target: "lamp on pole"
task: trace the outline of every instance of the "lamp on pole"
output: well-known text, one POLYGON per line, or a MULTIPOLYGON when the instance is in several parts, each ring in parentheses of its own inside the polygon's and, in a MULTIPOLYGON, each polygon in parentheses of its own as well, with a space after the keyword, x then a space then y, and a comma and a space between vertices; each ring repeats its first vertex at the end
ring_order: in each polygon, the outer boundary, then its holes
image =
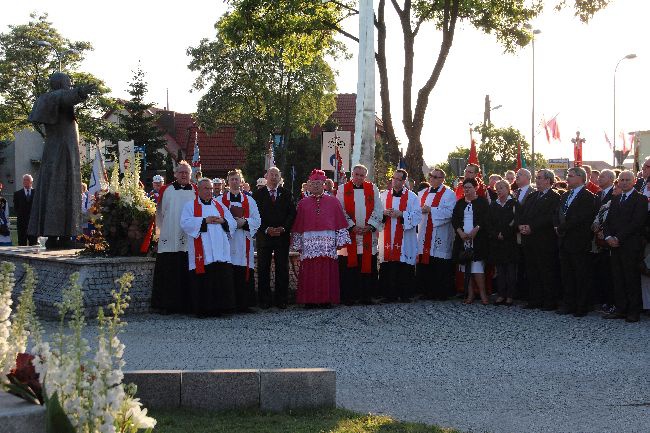
POLYGON ((49 48, 54 51, 57 57, 58 61, 58 72, 62 72, 62 60, 63 56, 70 54, 78 54, 78 50, 69 49, 62 51, 57 50, 50 42, 42 40, 36 42, 36 46, 42 47, 49 48))
MULTIPOLYGON (((627 55, 620 59, 617 63, 614 71, 613 84, 613 134, 612 138, 613 142, 613 166, 616 167, 616 73, 619 66, 622 61, 628 59, 633 59, 637 57, 637 55, 633 53, 627 55)), ((621 165, 623 162, 621 160, 621 165)))
POLYGON ((532 31, 532 40, 531 38, 532 46, 532 97, 531 120, 531 160, 530 169, 533 180, 535 177, 535 36, 541 33, 541 30, 533 28, 530 24, 526 24, 524 27, 532 31))

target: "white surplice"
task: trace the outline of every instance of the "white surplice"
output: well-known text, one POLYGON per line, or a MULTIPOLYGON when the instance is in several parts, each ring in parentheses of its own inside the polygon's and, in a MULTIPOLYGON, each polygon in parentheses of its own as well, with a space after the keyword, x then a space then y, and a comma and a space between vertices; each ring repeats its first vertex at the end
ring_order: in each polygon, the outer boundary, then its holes
MULTIPOLYGON (((377 254, 378 248, 377 249, 379 232, 383 227, 383 213, 384 209, 381 200, 377 186, 373 183, 374 207, 367 223, 376 229, 372 234, 372 255, 377 254)), ((366 211, 364 189, 354 189, 355 218, 359 225, 363 227, 366 215, 366 211)), ((346 219, 348 223, 348 228, 352 228, 355 224, 353 220, 349 217, 345 211, 344 190, 345 184, 339 186, 337 193, 337 197, 343 208, 346 219)), ((357 254, 363 254, 363 235, 356 236, 357 250, 357 254)), ((348 256, 347 248, 338 249, 338 255, 344 256, 348 256)), ((351 231, 350 236, 355 236, 351 231)))
MULTIPOLYGON (((403 213, 403 236, 401 246, 400 262, 406 263, 410 265, 415 265, 418 251, 417 235, 416 229, 421 219, 421 209, 417 195, 404 187, 401 194, 408 194, 407 206, 403 213)), ((401 197, 392 196, 392 207, 387 207, 387 198, 389 193, 392 194, 394 190, 386 191, 381 193, 381 203, 385 209, 392 209, 399 210, 399 206, 401 197)), ((380 262, 384 262, 384 249, 386 241, 384 234, 385 227, 379 233, 379 258, 380 262)), ((399 218, 390 218, 391 226, 391 246, 395 245, 395 239, 397 223, 399 218)))
MULTIPOLYGON (((256 203, 252 196, 247 196, 246 198, 249 204, 249 217, 246 219, 248 223, 248 231, 241 228, 236 229, 230 241, 231 263, 236 266, 247 266, 251 269, 255 269, 254 258, 254 252, 253 241, 258 230, 261 225, 261 220, 258 208, 256 203), (249 239, 250 245, 248 260, 246 260, 246 239, 249 239)), ((228 191, 227 197, 231 207, 242 207, 242 202, 232 202, 232 195, 228 191)), ((222 195, 217 198, 217 201, 225 207, 223 200, 224 196, 222 195)), ((243 200, 243 193, 240 193, 240 200, 243 200)))
POLYGON ((224 230, 223 224, 206 224, 207 228, 207 232, 200 232, 203 219, 209 216, 215 216, 219 217, 220 215, 212 200, 206 205, 201 202, 202 214, 199 218, 194 216, 194 201, 186 203, 183 208, 180 220, 180 226, 189 239, 188 246, 188 254, 189 270, 195 270, 195 257, 194 240, 200 236, 202 241, 205 265, 215 262, 222 262, 231 263, 230 240, 236 229, 236 222, 227 208, 223 205, 224 218, 228 224, 228 232, 224 230))
POLYGON ((196 196, 194 190, 175 189, 174 184, 170 184, 166 189, 163 195, 162 201, 157 205, 156 214, 156 227, 159 232, 158 253, 179 252, 184 252, 188 251, 188 243, 187 236, 181 228, 179 223, 182 210, 184 205, 189 202, 192 203, 196 196))
MULTIPOLYGON (((457 201, 455 193, 451 188, 447 187, 437 207, 431 207, 431 214, 424 214, 420 222, 418 232, 418 255, 423 253, 426 231, 427 221, 430 219, 433 225, 431 243, 431 247, 429 251, 429 256, 445 259, 451 259, 452 255, 454 236, 455 234, 451 222, 454 207, 457 201)), ((424 204, 430 207, 435 197, 436 193, 429 193, 424 204)), ((427 190, 425 189, 419 192, 419 203, 427 190)))

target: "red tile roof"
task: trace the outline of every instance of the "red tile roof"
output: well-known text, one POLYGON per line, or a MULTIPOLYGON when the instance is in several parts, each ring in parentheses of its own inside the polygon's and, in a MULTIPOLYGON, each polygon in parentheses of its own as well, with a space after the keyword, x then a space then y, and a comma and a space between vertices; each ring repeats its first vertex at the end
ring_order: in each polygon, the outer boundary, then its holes
MULTIPOLYGON (((338 125, 338 130, 347 131, 351 131, 351 136, 354 137, 354 131, 356 111, 356 94, 351 94, 338 94, 336 98, 336 110, 330 115, 330 119, 335 120, 338 125)), ((312 138, 318 137, 322 132, 322 125, 315 125, 311 132, 312 138)))
POLYGON ((244 152, 236 146, 234 140, 236 130, 232 127, 220 127, 216 132, 209 134, 198 126, 191 114, 175 113, 175 134, 172 134, 188 162, 192 160, 194 151, 195 131, 197 136, 203 175, 210 177, 225 177, 228 171, 237 168, 242 168, 245 163, 246 156, 244 152))

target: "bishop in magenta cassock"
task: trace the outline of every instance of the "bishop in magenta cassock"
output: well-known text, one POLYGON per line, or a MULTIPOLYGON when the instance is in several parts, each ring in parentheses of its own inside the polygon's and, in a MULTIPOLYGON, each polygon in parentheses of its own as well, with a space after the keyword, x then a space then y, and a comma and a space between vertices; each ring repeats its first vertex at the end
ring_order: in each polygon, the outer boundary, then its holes
POLYGON ((230 240, 236 229, 237 225, 229 210, 213 198, 212 183, 210 179, 204 178, 198 181, 198 196, 194 200, 184 205, 180 220, 180 225, 183 231, 188 237, 188 261, 186 265, 189 269, 189 293, 191 312, 199 316, 215 316, 225 313, 233 313, 235 306, 235 301, 231 260, 230 240))
POLYGON ((297 208, 297 215, 292 230, 292 248, 300 253, 301 260, 296 303, 312 306, 318 305, 325 306, 340 303, 340 288, 337 258, 337 249, 351 242, 347 227, 348 225, 340 202, 334 197, 324 194, 324 184, 326 177, 324 171, 314 169, 309 178, 309 187, 311 194, 300 201, 297 208))

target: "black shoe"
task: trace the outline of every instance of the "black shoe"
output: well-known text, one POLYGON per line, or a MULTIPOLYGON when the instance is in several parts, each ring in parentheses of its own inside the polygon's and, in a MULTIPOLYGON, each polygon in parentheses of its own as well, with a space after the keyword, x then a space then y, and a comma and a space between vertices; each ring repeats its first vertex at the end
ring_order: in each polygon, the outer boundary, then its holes
POLYGON ((260 303, 259 308, 263 310, 267 310, 272 306, 268 303, 260 303))
POLYGON ((558 310, 555 313, 559 315, 568 315, 572 314, 575 315, 576 313, 574 310, 562 309, 558 310))
POLYGON ((543 312, 544 311, 553 311, 557 309, 557 307, 553 305, 546 305, 541 308, 543 312))
POLYGON ((602 316, 603 319, 626 319, 626 316, 615 312, 616 313, 609 313, 602 316))
POLYGON ((255 313, 253 312, 255 311, 248 307, 244 307, 246 308, 242 308, 238 309, 238 313, 246 314, 255 313))
POLYGON ((276 307, 281 310, 283 310, 287 308, 287 304, 285 303, 280 303, 276 304, 276 307))
POLYGON ((587 316, 587 313, 585 312, 577 312, 573 313, 573 316, 577 318, 579 318, 587 316))
POLYGON ((540 305, 536 304, 529 303, 525 305, 521 308, 529 310, 536 309, 540 308, 540 305))
POLYGON ((638 314, 629 314, 625 319, 626 322, 631 323, 639 322, 640 318, 640 315, 638 314))

